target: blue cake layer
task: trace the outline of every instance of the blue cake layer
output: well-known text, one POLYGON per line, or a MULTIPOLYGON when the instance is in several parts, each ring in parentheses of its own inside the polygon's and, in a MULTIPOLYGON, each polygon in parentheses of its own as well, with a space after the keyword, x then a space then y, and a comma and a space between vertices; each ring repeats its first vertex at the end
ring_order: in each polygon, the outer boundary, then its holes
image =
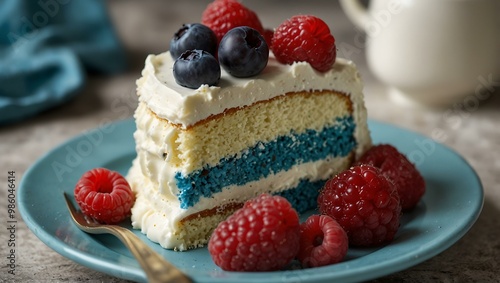
POLYGON ((178 196, 181 208, 186 209, 197 203, 201 197, 209 197, 213 194, 220 192, 225 187, 231 185, 243 185, 249 182, 258 180, 279 172, 289 170, 293 165, 321 160, 330 157, 345 157, 356 147, 354 132, 356 125, 352 116, 338 117, 335 124, 325 128, 321 131, 309 130, 299 134, 293 132, 285 136, 280 136, 275 140, 264 143, 260 142, 253 147, 240 154, 220 160, 218 165, 211 167, 206 167, 201 170, 195 171, 187 175, 176 173, 175 178, 180 192, 178 196))
POLYGON ((304 179, 300 181, 299 186, 274 194, 285 197, 291 204, 295 208, 298 213, 302 213, 306 211, 317 207, 317 200, 319 192, 326 182, 326 180, 322 180, 313 182, 304 179))

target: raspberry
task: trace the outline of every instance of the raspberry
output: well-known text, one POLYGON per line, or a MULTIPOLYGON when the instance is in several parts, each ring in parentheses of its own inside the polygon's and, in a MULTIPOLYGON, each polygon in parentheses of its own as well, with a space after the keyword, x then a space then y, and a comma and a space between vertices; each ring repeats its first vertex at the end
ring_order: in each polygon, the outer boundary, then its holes
POLYGON ((418 203, 425 192, 425 181, 414 165, 401 153, 393 146, 386 144, 381 144, 371 147, 357 162, 357 164, 368 164, 376 167, 392 181, 394 182, 398 191, 401 203, 402 209, 406 211, 413 209, 418 203))
POLYGON ((270 49, 272 46, 272 39, 274 35, 274 31, 270 29, 265 29, 263 34, 262 34, 265 40, 269 47, 270 49))
POLYGON ((299 15, 291 18, 282 23, 275 31, 272 40, 272 45, 271 49, 278 61, 284 64, 291 64, 298 61, 304 61, 310 63, 312 67, 319 71, 323 72, 329 70, 335 61, 336 57, 336 52, 335 39, 330 32, 329 28, 325 22, 316 17, 308 15, 299 15))
POLYGON ((101 223, 112 224, 118 223, 130 215, 130 210, 135 200, 135 197, 128 183, 123 176, 117 172, 102 168, 95 168, 83 174, 77 183, 74 192, 75 198, 83 213, 94 218, 101 223))
POLYGON ((326 215, 312 215, 305 222, 301 224, 300 231, 301 229, 300 249, 297 257, 301 262, 304 267, 314 267, 323 266, 340 262, 344 258, 347 253, 348 247, 348 238, 346 233, 340 225, 332 218, 326 215))
POLYGON ((243 207, 218 225, 209 239, 208 249, 215 263, 224 270, 231 271, 268 271, 281 269, 294 259, 298 252, 300 235, 300 227, 298 215, 287 200, 280 196, 272 196, 268 194, 263 194, 246 202, 243 207))
POLYGON ((251 10, 234 0, 216 0, 208 5, 202 14, 201 23, 207 26, 213 30, 217 36, 219 42, 228 31, 239 26, 247 26, 256 29, 260 34, 264 34, 264 29, 257 15, 251 10))
POLYGON ((368 165, 358 165, 351 168, 340 173, 326 183, 318 198, 319 212, 328 215, 333 218, 343 227, 347 234, 349 239, 349 244, 355 246, 375 246, 392 241, 399 227, 400 221, 401 207, 398 194, 394 184, 383 175, 378 168, 368 165))

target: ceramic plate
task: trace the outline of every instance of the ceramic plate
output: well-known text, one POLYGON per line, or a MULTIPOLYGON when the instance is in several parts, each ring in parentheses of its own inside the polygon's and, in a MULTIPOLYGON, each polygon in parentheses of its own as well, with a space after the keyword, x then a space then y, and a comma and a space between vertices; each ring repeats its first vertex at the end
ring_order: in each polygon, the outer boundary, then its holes
MULTIPOLYGON (((134 230, 135 234, 168 260, 192 276, 196 282, 334 282, 354 282, 372 279, 408 268, 435 256, 449 247, 464 235, 477 219, 483 205, 483 193, 481 184, 474 170, 454 151, 423 136, 394 126, 370 120, 369 125, 375 143, 390 143, 407 155, 417 166, 427 182, 427 192, 415 210, 403 216, 402 225, 394 241, 387 246, 371 249, 350 249, 346 258, 342 263, 319 268, 253 273, 225 272, 213 264, 206 247, 185 252, 176 252, 162 249, 159 245, 151 242, 138 231, 134 230)), ((129 280, 145 282, 146 278, 138 263, 117 239, 109 235, 92 235, 82 232, 71 222, 64 201, 63 192, 72 193, 75 184, 84 172, 95 167, 108 167, 125 175, 135 155, 135 147, 132 133, 136 129, 132 119, 117 122, 85 133, 63 144, 46 154, 29 169, 22 180, 18 192, 19 210, 28 227, 47 245, 62 255, 78 263, 98 271, 129 280)))

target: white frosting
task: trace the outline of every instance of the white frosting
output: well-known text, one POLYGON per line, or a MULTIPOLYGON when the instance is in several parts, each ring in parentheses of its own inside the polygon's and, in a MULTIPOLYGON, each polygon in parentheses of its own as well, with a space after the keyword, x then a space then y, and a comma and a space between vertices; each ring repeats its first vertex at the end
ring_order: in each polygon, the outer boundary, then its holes
POLYGON ((267 100, 276 96, 291 92, 297 92, 306 90, 333 90, 362 97, 362 90, 363 86, 355 65, 350 61, 338 58, 332 69, 323 73, 314 70, 308 63, 300 62, 289 65, 279 63, 271 55, 267 66, 260 75, 249 78, 238 78, 231 76, 222 69, 220 84, 216 86, 203 85, 197 89, 191 89, 183 87, 177 84, 172 74, 174 61, 168 51, 158 55, 149 55, 145 62, 145 67, 142 72, 142 78, 137 82, 140 101, 144 101, 148 106, 158 117, 166 119, 175 124, 179 124, 185 127, 189 126, 212 115, 221 113, 227 109, 250 105, 258 101, 267 100))

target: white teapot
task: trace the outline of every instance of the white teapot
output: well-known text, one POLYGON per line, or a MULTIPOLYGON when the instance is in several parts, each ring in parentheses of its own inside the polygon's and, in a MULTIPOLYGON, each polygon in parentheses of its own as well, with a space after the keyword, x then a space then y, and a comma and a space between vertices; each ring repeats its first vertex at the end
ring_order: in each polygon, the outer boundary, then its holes
POLYGON ((499 86, 500 82, 497 78, 500 73, 500 0, 371 0, 367 10, 358 0, 340 0, 343 9, 352 22, 367 34, 366 52, 367 64, 376 77, 388 86, 392 96, 407 101, 415 101, 429 105, 447 105, 462 100, 478 91, 478 87, 487 83, 490 90, 492 85, 499 86))

